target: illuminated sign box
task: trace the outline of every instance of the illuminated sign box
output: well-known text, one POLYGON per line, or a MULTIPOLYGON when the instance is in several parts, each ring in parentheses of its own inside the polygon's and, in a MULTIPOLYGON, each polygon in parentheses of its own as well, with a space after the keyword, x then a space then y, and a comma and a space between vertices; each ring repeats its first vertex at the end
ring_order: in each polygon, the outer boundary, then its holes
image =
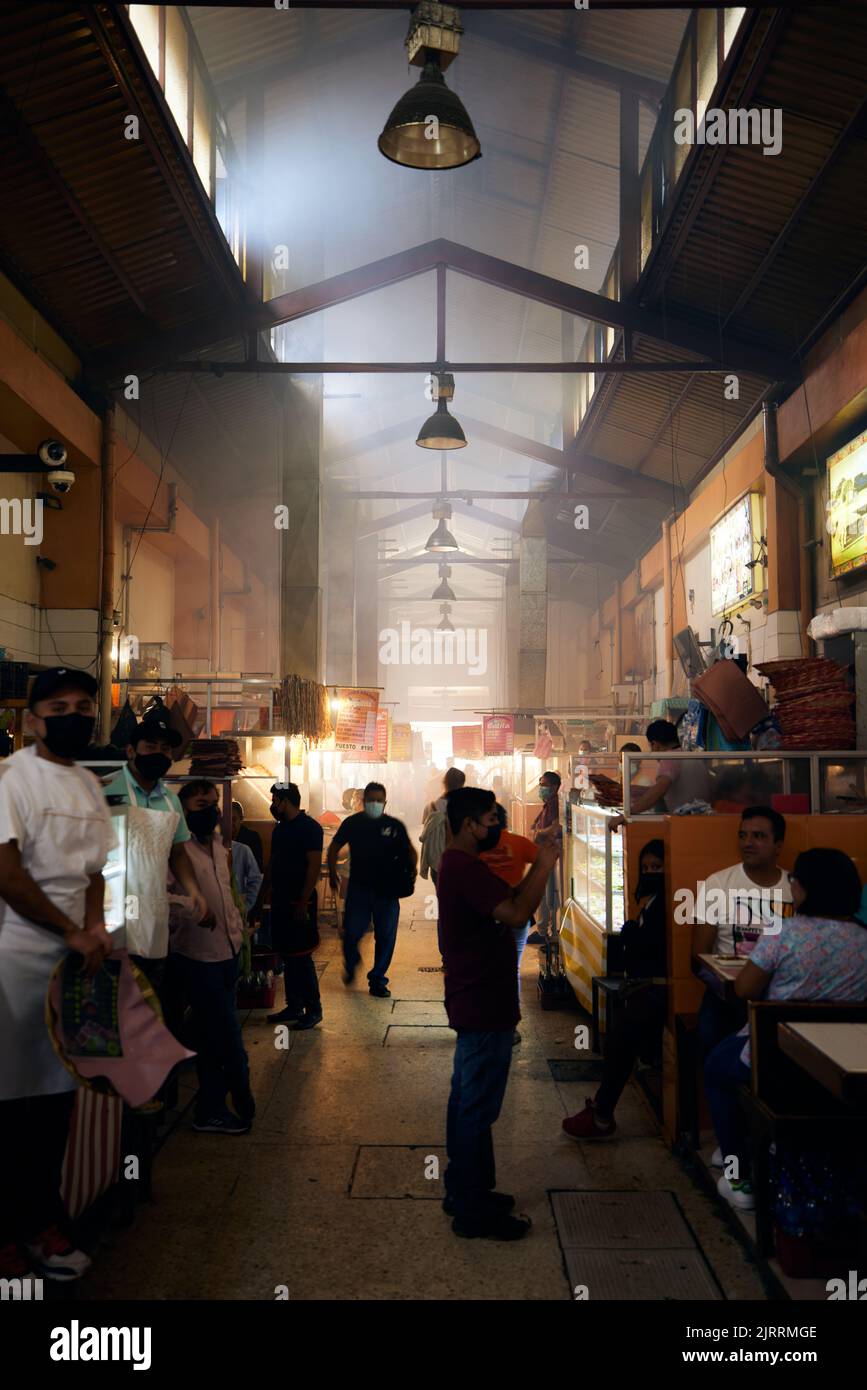
POLYGON ((826 525, 830 538, 832 573, 837 576, 867 564, 867 430, 827 459, 827 498, 826 525))
POLYGON ((748 493, 726 512, 710 530, 711 568, 711 609, 715 616, 731 612, 750 600, 757 591, 756 574, 763 579, 763 566, 752 563, 760 553, 760 538, 762 534, 762 498, 760 493, 748 493))

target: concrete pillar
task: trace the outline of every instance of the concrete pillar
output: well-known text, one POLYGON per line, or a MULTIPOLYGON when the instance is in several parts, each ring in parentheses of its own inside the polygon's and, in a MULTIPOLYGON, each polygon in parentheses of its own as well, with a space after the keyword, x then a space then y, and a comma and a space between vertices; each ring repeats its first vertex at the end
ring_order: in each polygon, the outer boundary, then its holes
POLYGON ((292 381, 288 384, 282 444, 282 484, 281 501, 288 509, 288 527, 279 531, 281 542, 281 576, 280 667, 278 675, 295 674, 307 679, 321 680, 323 667, 321 561, 322 530, 320 480, 321 379, 308 378, 304 382, 292 381))
POLYGON ((356 562, 355 539, 357 504, 337 494, 328 498, 325 505, 326 582, 325 589, 326 672, 325 683, 329 685, 352 685, 356 683, 355 641, 356 562))
POLYGON ((355 651, 356 683, 363 688, 379 686, 378 536, 374 534, 360 539, 357 545, 356 560, 355 613, 355 651))
POLYGON ((548 586, 547 569, 547 543, 544 512, 541 503, 530 501, 523 521, 519 549, 519 600, 520 622, 518 676, 518 707, 525 710, 544 709, 546 696, 547 621, 548 586))

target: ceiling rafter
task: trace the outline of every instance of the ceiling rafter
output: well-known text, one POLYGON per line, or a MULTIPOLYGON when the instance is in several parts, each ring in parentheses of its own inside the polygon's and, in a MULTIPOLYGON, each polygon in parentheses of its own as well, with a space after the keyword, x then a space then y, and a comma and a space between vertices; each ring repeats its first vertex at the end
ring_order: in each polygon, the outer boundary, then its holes
MULTIPOLYGON (((724 359, 720 358, 720 336, 669 314, 664 319, 631 303, 623 303, 460 244, 440 238, 285 293, 259 305, 238 306, 237 310, 212 317, 178 333, 161 335, 149 341, 127 344, 123 360, 145 368, 167 363, 187 352, 194 352, 242 335, 266 331, 435 269, 440 265, 492 286, 602 324, 640 334, 687 353, 696 353, 714 363, 735 364, 775 381, 788 375, 789 360, 755 345, 731 339, 723 346, 724 359)), ((97 358, 96 370, 111 371, 119 355, 116 349, 97 358)), ((548 370, 556 369, 556 364, 545 364, 548 370)))

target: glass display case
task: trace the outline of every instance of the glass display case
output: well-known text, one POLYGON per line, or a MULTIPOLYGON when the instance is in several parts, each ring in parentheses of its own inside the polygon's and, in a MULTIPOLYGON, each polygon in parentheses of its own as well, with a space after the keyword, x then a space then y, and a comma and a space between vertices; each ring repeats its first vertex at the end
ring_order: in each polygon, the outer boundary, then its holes
POLYGON ((570 803, 567 807, 567 836, 565 844, 564 869, 566 896, 579 906, 601 931, 620 932, 624 919, 624 872, 622 835, 608 831, 608 821, 615 812, 600 808, 570 803))
POLYGON ((106 926, 117 947, 125 945, 127 860, 127 808, 123 805, 110 807, 111 826, 115 839, 102 872, 105 881, 104 918, 106 926))

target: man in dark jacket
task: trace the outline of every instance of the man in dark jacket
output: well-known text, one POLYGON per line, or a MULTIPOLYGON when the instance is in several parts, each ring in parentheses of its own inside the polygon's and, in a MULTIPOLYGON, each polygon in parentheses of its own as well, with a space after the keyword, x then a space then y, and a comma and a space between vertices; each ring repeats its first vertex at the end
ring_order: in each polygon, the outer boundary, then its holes
POLYGON ((635 897, 641 905, 637 919, 625 922, 622 931, 626 980, 624 1002, 615 1023, 606 1034, 602 1080, 594 1100, 587 1100, 584 1110, 562 1121, 563 1132, 575 1140, 608 1138, 615 1133, 614 1109, 631 1074, 636 1059, 658 1042, 666 1017, 666 958, 664 842, 657 839, 645 844, 639 859, 639 875, 635 897))
POLYGON ((323 839, 322 827, 301 809, 299 788, 291 782, 272 786, 271 813, 277 823, 272 834, 270 858, 267 871, 266 895, 270 886, 272 945, 284 961, 285 1009, 268 1016, 268 1021, 286 1023, 298 1031, 313 1029, 322 1019, 321 999, 313 953, 319 943, 316 888, 321 870, 323 839))

